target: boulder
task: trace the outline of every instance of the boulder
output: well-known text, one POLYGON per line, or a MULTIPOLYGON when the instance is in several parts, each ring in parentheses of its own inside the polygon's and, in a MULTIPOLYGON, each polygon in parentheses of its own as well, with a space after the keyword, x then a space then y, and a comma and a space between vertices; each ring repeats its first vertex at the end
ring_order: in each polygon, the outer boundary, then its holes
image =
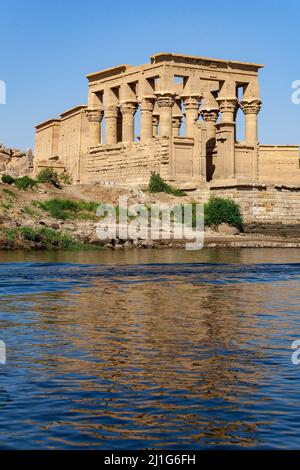
POLYGON ((21 151, 14 149, 12 151, 12 157, 16 158, 20 158, 24 155, 23 154, 21 151))
POLYGON ((9 162, 10 160, 10 156, 6 154, 1 152, 0 155, 0 162, 1 164, 5 163, 4 164, 9 162))
POLYGON ((239 230, 235 227, 228 225, 230 224, 224 223, 222 223, 218 225, 217 230, 218 233, 224 235, 234 235, 239 234, 239 230))
POLYGON ((106 244, 102 247, 105 249, 113 249, 113 245, 109 243, 106 244))
POLYGON ((142 240, 141 246, 144 248, 153 248, 154 246, 154 242, 151 240, 144 240, 143 242, 142 240))
POLYGON ((63 228, 69 231, 75 231, 77 228, 75 224, 71 223, 64 223, 63 226, 63 228))
POLYGON ((11 149, 7 148, 3 146, 2 148, 1 146, 1 153, 4 154, 11 156, 11 149))

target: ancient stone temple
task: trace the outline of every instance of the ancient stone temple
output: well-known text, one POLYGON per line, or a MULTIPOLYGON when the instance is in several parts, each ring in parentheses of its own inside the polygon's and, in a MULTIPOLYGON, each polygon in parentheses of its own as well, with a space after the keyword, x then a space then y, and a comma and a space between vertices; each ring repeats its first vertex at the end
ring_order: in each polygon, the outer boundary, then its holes
POLYGON ((148 182, 151 171, 159 172, 165 180, 174 182, 182 188, 191 189, 202 187, 285 183, 293 184, 300 183, 299 146, 275 145, 261 145, 258 140, 258 116, 261 106, 259 90, 258 73, 263 66, 258 64, 167 53, 160 53, 152 56, 149 64, 137 66, 121 65, 88 75, 88 104, 77 106, 61 114, 59 119, 51 119, 36 126, 35 172, 46 166, 70 173, 75 183, 104 182, 108 184, 135 184, 148 182), (244 137, 237 141, 237 113, 242 113, 244 121, 244 137))

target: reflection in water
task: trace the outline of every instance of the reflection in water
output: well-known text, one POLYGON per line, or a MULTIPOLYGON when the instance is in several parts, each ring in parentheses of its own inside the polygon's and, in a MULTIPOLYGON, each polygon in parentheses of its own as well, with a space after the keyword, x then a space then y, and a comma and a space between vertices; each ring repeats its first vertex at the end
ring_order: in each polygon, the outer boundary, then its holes
MULTIPOLYGON (((281 447, 300 448, 300 424, 297 418, 300 369, 291 364, 291 343, 299 333, 300 265, 295 263, 296 252, 289 252, 293 264, 266 264, 261 251, 259 260, 255 258, 255 250, 239 252, 243 263, 253 264, 227 264, 238 262, 238 252, 233 252, 231 261, 227 250, 222 260, 208 259, 191 262, 190 254, 183 251, 163 252, 162 256, 173 258, 162 264, 152 256, 152 264, 126 264, 128 259, 110 264, 13 263, 0 265, 0 339, 7 341, 8 363, 0 368, 0 440, 2 448, 210 448, 238 446, 244 448, 281 447)), ((202 257, 222 257, 222 252, 208 254, 203 251, 202 257)))

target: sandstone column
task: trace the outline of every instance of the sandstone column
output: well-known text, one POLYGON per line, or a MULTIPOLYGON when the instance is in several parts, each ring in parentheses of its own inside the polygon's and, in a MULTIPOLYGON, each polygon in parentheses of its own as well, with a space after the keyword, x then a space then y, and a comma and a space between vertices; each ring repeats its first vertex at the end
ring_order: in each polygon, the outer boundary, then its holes
POLYGON ((186 121, 186 136, 189 137, 194 137, 195 135, 195 129, 196 131, 195 125, 199 117, 199 109, 201 98, 201 96, 187 96, 189 97, 184 97, 183 102, 184 100, 184 105, 186 121))
POLYGON ((159 117, 158 113, 157 115, 153 115, 152 120, 153 137, 157 137, 158 135, 159 118, 159 117))
POLYGON ((216 99, 219 104, 219 108, 222 116, 222 123, 233 123, 236 110, 238 104, 236 98, 225 98, 221 97, 216 99))
POLYGON ((225 179, 235 179, 235 139, 236 127, 234 119, 236 110, 238 104, 236 98, 219 97, 217 100, 221 114, 221 122, 218 126, 217 140, 218 160, 223 161, 222 165, 223 167, 222 171, 225 179))
POLYGON ((160 94, 157 100, 157 104, 160 109, 160 137, 172 137, 172 108, 175 102, 173 93, 164 93, 160 94))
POLYGON ((245 115, 245 139, 247 144, 253 146, 257 145, 258 140, 257 123, 257 119, 261 106, 261 101, 258 99, 254 99, 250 101, 246 100, 241 100, 240 105, 245 115))
POLYGON ((117 142, 117 128, 118 110, 118 106, 114 105, 105 108, 104 113, 106 124, 106 144, 116 144, 117 142))
POLYGON ((121 104, 122 122, 122 141, 125 142, 133 142, 134 140, 134 117, 136 110, 137 106, 136 102, 130 101, 121 104))
POLYGON ((179 136, 180 134, 180 130, 182 119, 182 117, 180 116, 173 116, 172 119, 172 124, 173 136, 179 136))
POLYGON ((219 113, 219 109, 202 109, 201 114, 202 117, 206 125, 206 131, 207 141, 210 141, 216 138, 216 124, 218 117, 219 113))
POLYGON ((89 122, 90 142, 89 141, 90 147, 96 146, 101 143, 101 124, 103 116, 103 111, 98 109, 87 109, 86 112, 87 117, 89 122))
POLYGON ((140 137, 141 142, 146 141, 152 139, 153 135, 153 117, 154 101, 154 97, 144 97, 141 101, 140 106, 141 114, 140 137))

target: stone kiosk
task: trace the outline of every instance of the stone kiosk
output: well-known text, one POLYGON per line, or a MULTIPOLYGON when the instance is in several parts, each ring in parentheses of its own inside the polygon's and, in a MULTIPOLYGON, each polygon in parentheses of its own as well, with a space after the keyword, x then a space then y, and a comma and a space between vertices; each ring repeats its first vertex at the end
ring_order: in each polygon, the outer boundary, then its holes
POLYGON ((149 64, 139 66, 121 65, 88 75, 88 105, 78 106, 61 114, 61 118, 49 120, 36 126, 35 172, 48 165, 71 174, 74 182, 86 183, 95 182, 106 182, 110 184, 147 184, 152 170, 159 172, 164 179, 186 189, 208 188, 281 183, 300 184, 299 146, 286 146, 260 145, 258 141, 258 116, 261 106, 259 91, 258 72, 262 65, 257 64, 167 53, 160 53, 152 56, 149 64), (238 112, 243 113, 245 124, 245 139, 239 143, 236 138, 236 118, 238 112))

